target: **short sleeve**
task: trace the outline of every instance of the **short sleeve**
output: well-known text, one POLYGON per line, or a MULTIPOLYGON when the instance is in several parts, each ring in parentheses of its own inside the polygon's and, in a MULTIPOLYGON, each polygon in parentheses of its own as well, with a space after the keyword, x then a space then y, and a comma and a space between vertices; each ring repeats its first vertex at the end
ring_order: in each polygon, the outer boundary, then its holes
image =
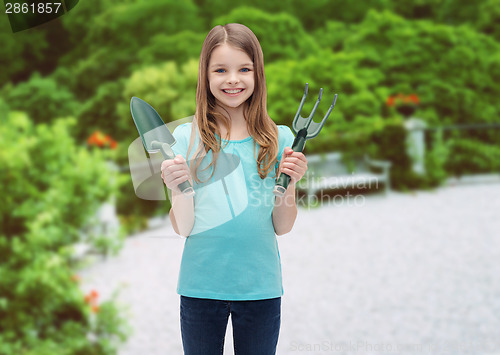
POLYGON ((186 160, 188 145, 190 137, 191 129, 191 123, 185 123, 176 127, 173 133, 174 139, 175 137, 176 143, 172 147, 173 152, 177 155, 182 155, 186 160))
POLYGON ((279 150, 278 154, 277 161, 280 162, 283 154, 285 146, 286 147, 292 147, 295 137, 291 130, 288 126, 284 125, 279 125, 278 128, 279 146, 279 150))

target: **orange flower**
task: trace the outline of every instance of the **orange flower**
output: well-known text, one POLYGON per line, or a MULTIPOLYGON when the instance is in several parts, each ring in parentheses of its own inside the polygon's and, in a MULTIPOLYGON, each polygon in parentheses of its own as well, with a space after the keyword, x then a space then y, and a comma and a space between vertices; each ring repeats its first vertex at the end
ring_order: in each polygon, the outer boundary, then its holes
POLYGON ((90 135, 87 140, 87 144, 90 146, 106 147, 110 147, 112 149, 116 148, 117 144, 117 142, 113 140, 111 136, 109 135, 105 135, 101 132, 100 131, 96 131, 90 135))
POLYGON ((84 297, 85 303, 89 304, 93 313, 97 313, 99 311, 99 307, 97 303, 97 300, 99 296, 98 292, 96 290, 92 290, 84 297))
POLYGON ((419 99, 417 95, 415 94, 410 94, 408 97, 408 100, 409 98, 410 102, 414 102, 413 103, 418 105, 419 103, 419 99))
POLYGON ((91 145, 96 144, 97 140, 96 142, 97 136, 97 132, 94 133, 88 137, 87 142, 88 145, 91 145))
POLYGON ((386 105, 389 107, 395 107, 403 105, 418 105, 419 103, 419 99, 417 95, 416 94, 404 95, 402 93, 398 93, 400 94, 389 96, 386 101, 386 105))
POLYGON ((94 305, 96 304, 98 296, 99 296, 97 291, 95 290, 91 290, 85 297, 85 302, 94 305))

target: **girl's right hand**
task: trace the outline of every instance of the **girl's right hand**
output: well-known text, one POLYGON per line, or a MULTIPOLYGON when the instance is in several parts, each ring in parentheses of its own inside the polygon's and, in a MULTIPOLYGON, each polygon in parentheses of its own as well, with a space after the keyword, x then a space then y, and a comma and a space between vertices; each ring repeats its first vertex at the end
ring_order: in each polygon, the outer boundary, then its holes
POLYGON ((187 180, 193 185, 191 175, 186 161, 182 155, 178 155, 173 159, 164 160, 161 165, 161 176, 166 186, 173 191, 180 192, 178 185, 187 180))

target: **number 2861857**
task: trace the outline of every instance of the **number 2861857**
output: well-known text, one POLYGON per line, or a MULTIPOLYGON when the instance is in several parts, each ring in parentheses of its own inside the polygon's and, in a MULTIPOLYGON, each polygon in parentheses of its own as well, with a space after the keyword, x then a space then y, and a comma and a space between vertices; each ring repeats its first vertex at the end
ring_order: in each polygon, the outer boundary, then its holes
POLYGON ((61 7, 62 3, 58 2, 48 2, 26 3, 13 3, 5 2, 6 9, 5 13, 10 14, 22 14, 20 13, 26 14, 30 13, 35 14, 44 14, 59 13, 59 11, 64 11, 61 7))

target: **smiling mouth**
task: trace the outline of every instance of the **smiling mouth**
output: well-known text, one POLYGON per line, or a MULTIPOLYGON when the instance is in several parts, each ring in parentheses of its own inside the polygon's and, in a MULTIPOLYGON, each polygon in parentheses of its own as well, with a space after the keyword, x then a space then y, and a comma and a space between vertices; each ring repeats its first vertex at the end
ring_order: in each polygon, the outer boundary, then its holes
POLYGON ((240 93, 245 89, 223 89, 222 91, 227 94, 236 94, 240 93))

